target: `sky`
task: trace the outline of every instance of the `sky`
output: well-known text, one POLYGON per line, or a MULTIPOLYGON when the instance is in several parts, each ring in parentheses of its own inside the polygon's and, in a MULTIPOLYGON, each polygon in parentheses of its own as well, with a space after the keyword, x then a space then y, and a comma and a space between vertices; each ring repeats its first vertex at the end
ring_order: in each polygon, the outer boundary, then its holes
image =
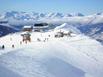
POLYGON ((54 12, 69 13, 76 13, 80 12, 78 13, 89 14, 93 14, 99 12, 103 12, 103 0, 0 0, 0 13, 6 12, 9 11, 18 11, 33 12, 41 12, 39 13, 43 12, 41 13, 54 12))

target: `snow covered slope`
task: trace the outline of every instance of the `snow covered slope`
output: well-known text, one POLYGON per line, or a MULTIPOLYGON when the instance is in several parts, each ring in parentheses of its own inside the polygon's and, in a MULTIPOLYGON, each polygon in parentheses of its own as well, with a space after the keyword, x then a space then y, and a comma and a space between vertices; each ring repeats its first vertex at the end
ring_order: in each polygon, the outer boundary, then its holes
POLYGON ((80 29, 79 31, 76 27, 72 27, 74 26, 67 24, 69 23, 64 23, 61 25, 56 27, 54 30, 63 30, 70 31, 76 34, 82 33, 80 31, 80 29))
MULTIPOLYGON (((22 33, 17 33, 0 38, 0 46, 4 44, 5 45, 5 49, 4 50, 0 50, 0 66, 1 68, 4 67, 8 69, 9 70, 14 72, 15 74, 9 77, 15 77, 16 73, 18 77, 102 77, 103 75, 103 46, 98 42, 90 38, 83 35, 76 35, 72 37, 54 38, 54 36, 55 32, 51 31, 53 32, 49 32, 43 33, 35 32, 31 33, 31 42, 25 43, 20 44, 20 42, 22 39, 23 38, 19 35, 22 33), (12 48, 12 44, 16 45, 15 46, 15 48, 12 48), (37 39, 38 38, 42 41, 37 41, 37 39), (44 43, 45 38, 48 38, 48 41, 47 39, 44 43), (47 36, 50 35, 50 37, 47 36)), ((1 77, 5 77, 5 75, 4 74, 0 74, 1 77)), ((4 70, 7 71, 6 69, 4 70)))

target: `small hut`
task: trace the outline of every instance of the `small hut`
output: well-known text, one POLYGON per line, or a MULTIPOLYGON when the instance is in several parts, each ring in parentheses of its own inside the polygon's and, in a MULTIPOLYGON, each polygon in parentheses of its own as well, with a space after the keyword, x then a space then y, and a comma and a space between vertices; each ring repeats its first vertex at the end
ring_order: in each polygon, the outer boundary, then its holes
POLYGON ((24 32, 20 35, 23 37, 23 40, 21 41, 26 42, 28 41, 31 42, 31 37, 30 39, 31 34, 28 32, 24 32))
POLYGON ((31 32, 33 28, 32 26, 24 26, 23 29, 23 31, 27 31, 31 32))

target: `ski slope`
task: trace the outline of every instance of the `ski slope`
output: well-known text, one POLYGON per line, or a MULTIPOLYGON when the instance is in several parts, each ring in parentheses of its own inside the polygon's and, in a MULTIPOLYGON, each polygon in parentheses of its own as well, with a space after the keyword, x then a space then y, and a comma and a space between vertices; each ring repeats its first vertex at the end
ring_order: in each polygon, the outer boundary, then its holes
MULTIPOLYGON (((10 77, 50 77, 102 77, 103 75, 103 46, 98 42, 90 38, 80 34, 76 35, 72 34, 73 35, 72 37, 54 38, 54 36, 55 32, 53 31, 49 32, 42 33, 36 32, 32 32, 31 35, 31 42, 25 43, 20 44, 20 41, 22 41, 22 37, 20 36, 21 32, 13 34, 8 35, 4 37, 0 38, 0 46, 4 44, 5 45, 5 49, 4 50, 0 50, 0 69, 4 67, 7 68, 3 71, 6 71, 11 70, 8 72, 12 71, 10 77), (40 38, 41 42, 37 41, 37 38, 40 38), (11 46, 13 43, 15 46, 13 49, 11 46), (49 39, 44 42, 44 40, 45 38, 47 38, 49 39), (50 35, 50 37, 47 36, 50 35)), ((4 75, 6 74, 0 73, 0 76, 3 77, 8 77, 4 75)), ((0 71, 2 71, 1 69, 0 71)))

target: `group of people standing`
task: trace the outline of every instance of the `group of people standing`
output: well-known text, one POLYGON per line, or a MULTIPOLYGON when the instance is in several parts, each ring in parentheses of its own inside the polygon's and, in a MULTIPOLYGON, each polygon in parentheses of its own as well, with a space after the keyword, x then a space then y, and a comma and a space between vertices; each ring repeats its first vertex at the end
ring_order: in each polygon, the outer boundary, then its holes
MULTIPOLYGON (((49 40, 50 35, 49 35, 46 37, 41 39, 41 38, 37 38, 37 41, 41 42, 41 41, 45 42, 49 40)), ((42 35, 40 36, 42 37, 42 35)))
POLYGON ((40 38, 36 38, 38 39, 36 40, 40 42, 41 41, 45 42, 48 41, 49 38, 46 38, 42 40, 40 38))

